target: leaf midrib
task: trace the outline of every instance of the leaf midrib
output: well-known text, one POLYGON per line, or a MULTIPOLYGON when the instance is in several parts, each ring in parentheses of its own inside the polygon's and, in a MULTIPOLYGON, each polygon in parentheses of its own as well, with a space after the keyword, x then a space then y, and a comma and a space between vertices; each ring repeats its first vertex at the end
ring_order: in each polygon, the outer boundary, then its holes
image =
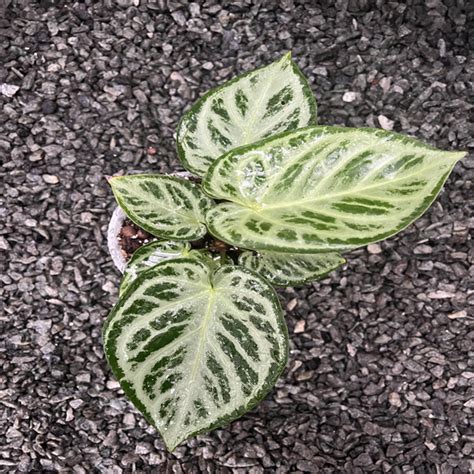
MULTIPOLYGON (((395 179, 393 179, 388 182, 380 182, 370 186, 355 188, 338 193, 328 194, 324 196, 294 201, 288 201, 284 203, 274 205, 256 202, 249 202, 241 201, 235 204, 242 203, 243 206, 254 212, 258 213, 270 210, 279 209, 312 203, 324 201, 329 201, 336 197, 351 195, 357 195, 369 189, 374 189, 385 186, 396 182, 403 181, 427 171, 434 169, 439 168, 439 164, 438 166, 427 167, 417 171, 417 172, 395 179), (259 207, 258 209, 254 208, 256 203, 259 207)), ((456 161, 451 164, 454 165, 456 161)))
MULTIPOLYGON (((189 210, 186 214, 179 210, 180 208, 171 209, 161 204, 155 207, 151 205, 141 207, 141 209, 148 209, 154 211, 158 209, 163 209, 168 214, 172 214, 177 215, 183 217, 184 224, 190 224, 198 226, 203 225, 203 224, 193 212, 197 209, 193 206, 193 210, 189 210)), ((126 205, 122 199, 117 199, 119 202, 121 208, 128 212, 129 216, 132 220, 135 219, 136 221, 145 222, 150 226, 150 219, 146 219, 142 218, 139 214, 130 207, 126 205)), ((167 224, 165 225, 161 224, 160 227, 163 228, 169 228, 182 227, 182 225, 176 224, 167 224)), ((151 227, 159 229, 155 223, 151 227)), ((160 222, 158 219, 158 225, 160 222)))
POLYGON ((179 416, 176 421, 176 426, 180 426, 183 416, 187 413, 189 405, 191 392, 190 387, 195 384, 198 366, 202 363, 201 356, 203 346, 207 338, 206 334, 209 321, 213 312, 212 310, 214 306, 213 304, 216 298, 216 291, 210 287, 208 305, 207 304, 206 312, 202 320, 201 327, 197 330, 199 333, 199 344, 194 356, 193 366, 191 370, 191 378, 184 402, 183 403, 180 408, 179 416))

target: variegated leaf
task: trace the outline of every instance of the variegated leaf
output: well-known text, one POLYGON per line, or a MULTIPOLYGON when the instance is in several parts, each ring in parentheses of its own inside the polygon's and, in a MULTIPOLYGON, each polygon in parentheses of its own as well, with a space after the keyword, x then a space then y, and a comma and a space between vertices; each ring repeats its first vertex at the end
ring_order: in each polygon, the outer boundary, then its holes
POLYGON ((214 163, 204 181, 204 189, 212 196, 234 202, 219 204, 209 211, 206 218, 210 232, 218 238, 231 244, 250 249, 297 253, 327 252, 354 248, 392 236, 407 226, 421 215, 434 200, 455 164, 465 153, 436 150, 414 139, 376 129, 358 129, 331 127, 309 127, 294 132, 286 133, 228 153, 214 163))
POLYGON ((119 292, 121 296, 129 286, 138 276, 142 272, 165 260, 181 257, 188 256, 190 251, 191 246, 188 242, 174 241, 154 241, 141 247, 135 251, 132 257, 128 262, 123 274, 122 280, 121 280, 119 292))
POLYGON ((114 373, 125 392, 135 405, 161 433, 170 451, 188 437, 226 424, 255 406, 270 390, 284 367, 287 359, 288 343, 286 326, 276 294, 267 281, 244 267, 227 265, 216 269, 202 261, 190 258, 179 258, 165 261, 140 274, 121 298, 106 321, 103 333, 106 355, 114 373))
POLYGON ((239 257, 239 264, 248 268, 263 276, 271 283, 278 286, 294 286, 317 280, 322 278, 345 262, 345 259, 335 252, 330 253, 312 254, 298 254, 280 253, 268 251, 258 253, 250 251, 244 251, 239 257))
POLYGON ((206 234, 206 228, 204 223, 206 211, 212 206, 213 202, 203 192, 201 187, 189 181, 169 176, 143 174, 117 177, 113 177, 109 181, 116 199, 118 203, 130 219, 142 228, 155 236, 177 240, 192 240, 200 238, 206 234))
POLYGON ((190 171, 200 176, 204 175, 212 162, 226 151, 284 131, 297 129, 316 122, 316 103, 307 81, 288 53, 279 60, 269 65, 242 75, 210 91, 197 101, 194 105, 183 117, 178 127, 177 135, 178 153, 183 165, 190 171))

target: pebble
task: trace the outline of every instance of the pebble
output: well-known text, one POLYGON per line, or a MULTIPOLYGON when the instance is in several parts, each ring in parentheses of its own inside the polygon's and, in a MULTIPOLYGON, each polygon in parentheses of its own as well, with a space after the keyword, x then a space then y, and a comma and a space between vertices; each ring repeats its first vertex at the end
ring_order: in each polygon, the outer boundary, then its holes
POLYGON ((12 97, 17 93, 20 88, 21 87, 12 84, 8 84, 4 83, 0 85, 0 93, 7 97, 11 98, 12 97))
POLYGON ((342 98, 343 101, 349 103, 353 102, 358 99, 358 98, 360 94, 359 94, 355 92, 348 91, 346 92, 345 92, 342 98))
POLYGON ((369 244, 367 247, 368 252, 371 254, 378 254, 382 253, 382 249, 379 244, 369 244))
POLYGON ((436 447, 436 445, 434 443, 427 441, 423 444, 431 451, 433 451, 436 447))
POLYGON ((37 223, 38 222, 34 219, 26 219, 24 222, 24 224, 28 227, 36 227, 37 223))
POLYGON ((389 403, 393 406, 397 407, 397 408, 401 407, 401 400, 400 395, 396 392, 391 392, 389 395, 389 403))
POLYGON ((379 85, 386 94, 390 89, 391 85, 391 78, 389 77, 384 77, 380 79, 379 84, 379 85))
POLYGON ((42 113, 47 114, 52 114, 56 112, 57 108, 57 106, 55 102, 51 100, 47 99, 42 102, 41 109, 42 113))
POLYGON ((115 390, 121 387, 118 381, 114 380, 110 380, 108 381, 107 381, 106 385, 109 390, 115 390))
POLYGON ((455 295, 455 293, 448 292, 439 290, 434 292, 429 292, 427 296, 431 299, 444 299, 453 298, 455 295))
POLYGON ((59 156, 63 150, 63 147, 59 145, 53 144, 45 146, 42 149, 46 155, 47 156, 53 158, 59 156))
POLYGON ((361 453, 354 461, 354 465, 359 467, 363 467, 366 469, 373 464, 373 462, 369 454, 365 453, 361 453))
POLYGON ((323 8, 319 2, 282 0, 278 7, 260 2, 209 2, 110 0, 71 2, 66 10, 56 1, 23 2, 7 1, 6 15, 0 15, 0 56, 6 60, 0 71, 0 151, 2 192, 0 240, 0 294, 4 340, 0 381, 0 463, 7 472, 123 473, 128 472, 234 472, 239 473, 334 472, 471 472, 472 447, 467 439, 472 409, 471 329, 469 235, 473 223, 469 213, 474 167, 471 158, 459 162, 432 207, 414 224, 382 243, 344 253, 348 263, 317 282, 295 288, 277 289, 290 331, 289 365, 265 399, 247 415, 211 433, 192 438, 168 454, 157 431, 130 405, 104 359, 101 335, 102 324, 116 302, 120 275, 115 271, 106 248, 106 229, 115 202, 103 176, 132 173, 168 173, 179 168, 174 137, 179 119, 198 97, 227 79, 267 63, 290 50, 318 99, 318 123, 355 127, 363 126, 386 127, 377 118, 383 114, 393 129, 445 150, 471 150, 469 87, 473 65, 466 53, 468 1, 428 1, 428 10, 396 0, 368 6, 368 1, 354 0, 323 8), (441 291, 453 296, 433 299, 427 295, 441 291), (45 183, 44 175, 53 176, 54 184, 45 183))
POLYGON ((305 327, 306 323, 305 320, 299 320, 295 325, 294 329, 294 333, 296 334, 301 333, 305 331, 305 327))
POLYGON ((392 120, 381 114, 377 118, 380 125, 384 130, 388 130, 389 131, 393 130, 393 129, 395 122, 392 120))
POLYGON ((80 399, 76 399, 71 401, 70 400, 69 404, 71 407, 72 408, 75 410, 85 403, 80 399))
POLYGON ((59 183, 59 179, 58 176, 55 175, 43 174, 42 177, 45 183, 50 184, 57 184, 59 183))
POLYGON ((10 244, 8 242, 5 237, 1 236, 0 237, 0 250, 8 250, 10 248, 10 244))
POLYGON ((44 154, 43 150, 39 150, 35 152, 28 157, 29 161, 34 162, 35 162, 39 161, 43 159, 43 154, 44 154))
POLYGON ((135 417, 132 413, 128 413, 124 415, 123 419, 123 423, 126 425, 131 426, 135 426, 136 420, 135 421, 135 417))
POLYGON ((319 75, 321 76, 326 77, 328 76, 328 72, 326 67, 322 66, 318 67, 315 67, 313 70, 314 74, 319 75))
POLYGON ((298 300, 295 298, 294 298, 288 302, 286 308, 288 312, 290 312, 294 310, 297 306, 298 304, 298 300))
POLYGON ((414 248, 413 253, 418 254, 424 255, 428 255, 433 253, 433 249, 431 246, 424 244, 420 244, 422 245, 418 245, 414 248))
POLYGON ((474 407, 474 398, 471 398, 471 399, 464 403, 464 405, 466 408, 473 409, 474 407))

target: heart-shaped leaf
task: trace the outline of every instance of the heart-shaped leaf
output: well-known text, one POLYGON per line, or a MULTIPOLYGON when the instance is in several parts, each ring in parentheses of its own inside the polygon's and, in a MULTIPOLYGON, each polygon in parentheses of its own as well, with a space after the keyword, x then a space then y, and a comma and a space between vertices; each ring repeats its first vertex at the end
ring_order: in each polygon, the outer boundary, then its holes
POLYGON ((129 218, 139 226, 155 236, 178 240, 194 240, 206 235, 206 227, 203 223, 205 219, 205 212, 214 204, 203 192, 201 187, 189 181, 169 176, 143 174, 117 177, 112 177, 109 181, 117 202, 129 218))
POLYGON ((137 278, 140 273, 149 269, 162 261, 174 258, 188 256, 191 247, 188 242, 176 241, 154 241, 141 247, 135 251, 132 257, 127 264, 121 281, 119 293, 122 295, 133 281, 137 278))
POLYGON ((341 257, 338 253, 304 254, 295 254, 271 252, 267 251, 258 253, 250 251, 245 251, 239 257, 239 264, 252 270, 265 277, 271 284, 279 286, 295 286, 320 279, 344 263, 345 259, 341 257))
POLYGON ((420 216, 434 200, 455 164, 466 153, 440 151, 413 139, 397 134, 374 129, 358 129, 331 127, 310 127, 273 137, 228 153, 217 160, 211 168, 203 183, 204 189, 212 196, 234 202, 219 204, 209 211, 206 218, 210 232, 218 238, 231 244, 250 249, 297 253, 327 252, 350 249, 384 239, 399 232, 420 216))
POLYGON ((177 136, 178 154, 185 168, 202 177, 212 162, 227 151, 277 133, 303 127, 316 122, 316 103, 307 81, 288 53, 277 61, 269 65, 244 74, 210 91, 198 100, 194 105, 183 117, 178 127, 177 136))
POLYGON ((276 294, 267 281, 244 267, 227 265, 216 269, 202 261, 190 258, 179 258, 165 261, 140 274, 123 295, 107 319, 103 332, 105 351, 110 365, 125 392, 135 405, 160 432, 167 446, 171 450, 188 437, 226 424, 255 406, 271 389, 286 363, 288 348, 287 329, 276 294))

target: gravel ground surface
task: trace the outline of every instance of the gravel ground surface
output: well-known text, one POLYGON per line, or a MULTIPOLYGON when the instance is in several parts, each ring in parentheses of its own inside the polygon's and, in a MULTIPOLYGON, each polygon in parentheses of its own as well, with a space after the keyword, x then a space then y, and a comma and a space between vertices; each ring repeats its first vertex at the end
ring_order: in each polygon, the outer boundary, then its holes
POLYGON ((469 473, 474 471, 472 422, 474 369, 472 365, 473 311, 471 240, 473 160, 458 164, 443 193, 425 216, 396 238, 348 254, 348 264, 325 280, 300 289, 281 290, 291 336, 290 364, 278 385, 260 406, 230 426, 182 444, 173 455, 166 452, 158 435, 128 403, 106 365, 101 346, 101 324, 116 300, 119 278, 106 251, 106 226, 115 204, 103 176, 129 170, 163 172, 178 168, 173 136, 180 115, 203 91, 239 73, 269 62, 290 49, 318 97, 320 123, 393 128, 445 149, 472 149, 472 84, 474 69, 467 0, 444 0, 373 2, 366 0, 253 2, 108 0, 73 2, 46 0, 0 0, 0 297, 0 472, 70 472, 75 473, 170 472, 262 473, 313 472, 469 473))

